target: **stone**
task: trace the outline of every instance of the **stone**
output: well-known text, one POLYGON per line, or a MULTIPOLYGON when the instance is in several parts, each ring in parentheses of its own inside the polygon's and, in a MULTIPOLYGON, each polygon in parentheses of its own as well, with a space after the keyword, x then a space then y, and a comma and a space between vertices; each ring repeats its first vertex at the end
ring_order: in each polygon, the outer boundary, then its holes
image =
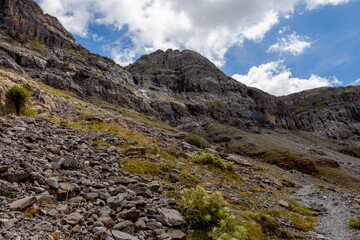
POLYGON ((186 239, 186 235, 180 230, 176 230, 172 232, 171 235, 171 239, 174 240, 184 240, 186 239))
POLYGON ((115 240, 140 240, 136 237, 128 234, 127 233, 115 230, 114 230, 112 231, 111 231, 113 236, 115 240))
POLYGON ((7 219, 0 219, 0 223, 2 230, 6 231, 7 230, 11 229, 14 225, 13 221, 11 221, 7 219))
POLYGON ((126 221, 121 222, 117 224, 112 228, 115 230, 122 230, 126 228, 130 227, 134 224, 130 221, 126 220, 126 221))
POLYGON ((63 183, 59 183, 59 187, 57 191, 58 198, 61 200, 64 199, 72 197, 74 192, 75 192, 76 188, 74 185, 68 183, 62 182, 63 183))
POLYGON ((99 193, 87 193, 86 195, 86 199, 90 201, 94 201, 95 200, 99 197, 99 193))
POLYGON ((128 210, 125 210, 119 213, 120 217, 124 218, 125 219, 135 219, 140 217, 141 215, 141 211, 136 209, 135 207, 132 208, 128 210))
POLYGON ((64 219, 68 224, 75 225, 77 224, 85 218, 80 214, 78 213, 73 213, 71 214, 66 216, 64 219))
POLYGON ((280 199, 279 204, 281 207, 288 208, 289 206, 289 204, 283 200, 281 200, 280 199))
POLYGON ((22 211, 31 206, 35 203, 37 202, 37 198, 33 196, 29 197, 27 197, 10 203, 10 210, 13 211, 22 211))
POLYGON ((165 208, 161 208, 159 209, 158 210, 159 214, 163 217, 166 224, 171 227, 178 226, 182 226, 180 225, 185 224, 185 222, 182 216, 179 211, 172 209, 165 208))
POLYGON ((54 189, 58 189, 59 188, 59 184, 57 178, 53 177, 51 178, 49 178, 45 179, 46 184, 49 186, 54 189))
POLYGON ((114 220, 111 217, 107 216, 102 216, 98 218, 97 217, 97 221, 99 221, 103 223, 105 227, 110 228, 112 228, 115 224, 114 220))
POLYGON ((126 193, 120 193, 115 196, 111 197, 107 199, 107 205, 111 207, 115 207, 120 205, 123 202, 127 195, 126 193))
POLYGON ((130 147, 126 149, 123 153, 125 156, 138 157, 144 156, 146 152, 146 149, 143 147, 130 147))
POLYGON ((135 226, 139 228, 144 230, 145 228, 146 230, 146 222, 145 224, 144 220, 140 219, 135 222, 135 226))
POLYGON ((17 182, 24 181, 28 179, 30 177, 31 173, 10 173, 12 174, 8 173, 10 174, 4 174, 0 175, 0 179, 4 179, 10 182, 17 182))

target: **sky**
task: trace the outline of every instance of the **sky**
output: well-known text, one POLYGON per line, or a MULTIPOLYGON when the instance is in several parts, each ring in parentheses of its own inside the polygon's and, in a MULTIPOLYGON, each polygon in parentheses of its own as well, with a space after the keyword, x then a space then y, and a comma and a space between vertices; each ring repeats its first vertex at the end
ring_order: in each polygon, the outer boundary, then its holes
POLYGON ((226 74, 247 85, 261 89, 274 95, 279 96, 314 88, 328 86, 360 85, 360 4, 360 0, 35 0, 45 12, 57 17, 60 21, 75 37, 78 43, 95 53, 112 58, 123 67, 133 62, 142 55, 161 49, 189 49, 199 52, 217 65, 226 74))

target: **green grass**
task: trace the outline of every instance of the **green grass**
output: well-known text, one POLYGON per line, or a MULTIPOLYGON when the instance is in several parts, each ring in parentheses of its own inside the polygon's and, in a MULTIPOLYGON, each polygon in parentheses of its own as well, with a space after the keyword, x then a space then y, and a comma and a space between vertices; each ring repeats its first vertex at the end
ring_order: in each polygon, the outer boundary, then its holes
POLYGON ((203 149, 203 145, 202 138, 200 136, 192 134, 189 135, 185 137, 184 141, 191 145, 195 146, 201 149, 202 147, 203 149))
POLYGON ((0 196, 8 198, 15 198, 16 196, 16 194, 6 191, 0 191, 0 196))
POLYGON ((356 217, 349 219, 349 223, 348 225, 350 229, 355 229, 360 230, 360 217, 356 217))
POLYGON ((199 155, 195 153, 192 158, 192 161, 197 164, 200 164, 212 166, 218 168, 223 171, 235 172, 235 165, 233 162, 229 162, 225 161, 218 156, 215 156, 211 154, 204 152, 200 155, 199 155))
POLYGON ((124 167, 123 169, 128 172, 143 175, 147 175, 158 176, 164 173, 163 165, 161 164, 145 160, 133 159, 131 159, 124 163, 124 167))
POLYGON ((36 116, 38 113, 39 112, 35 109, 26 109, 23 114, 26 116, 36 116))

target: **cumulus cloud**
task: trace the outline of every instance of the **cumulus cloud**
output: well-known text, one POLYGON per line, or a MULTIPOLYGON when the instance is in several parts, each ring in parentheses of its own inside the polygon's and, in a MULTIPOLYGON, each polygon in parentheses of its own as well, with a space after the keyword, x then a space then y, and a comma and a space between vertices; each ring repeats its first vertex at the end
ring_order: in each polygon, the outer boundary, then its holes
MULTIPOLYGON (((70 32, 82 36, 89 36, 89 24, 108 24, 120 30, 125 26, 128 30, 127 37, 131 39, 132 44, 131 49, 125 49, 137 54, 141 54, 159 49, 174 48, 188 48, 199 52, 207 57, 217 65, 222 66, 225 62, 224 56, 230 47, 242 44, 245 39, 259 41, 279 20, 280 16, 286 16, 292 13, 298 0, 205 0, 130 0, 39 0, 40 6, 48 13, 57 17, 70 32)), ((114 54, 113 58, 122 58, 114 54)), ((116 54, 122 54, 117 51, 112 51, 116 54)))
POLYGON ((325 5, 336 5, 348 3, 351 1, 349 0, 305 0, 307 5, 307 8, 311 10, 325 5))
POLYGON ((360 85, 360 78, 348 84, 348 86, 351 86, 360 85))
MULTIPOLYGON (((328 4, 336 5, 350 0, 224 0, 105 0, 37 0, 44 11, 58 18, 70 32, 85 37, 91 37, 89 30, 89 24, 106 24, 121 30, 126 26, 128 42, 129 38, 132 44, 122 53, 117 50, 112 50, 114 59, 120 59, 125 57, 118 55, 127 52, 135 53, 135 55, 147 53, 158 49, 177 48, 183 49, 185 48, 194 50, 204 55, 214 62, 219 67, 225 64, 225 55, 231 47, 241 45, 245 39, 256 41, 261 41, 266 33, 277 23, 281 17, 289 18, 293 15, 295 6, 300 3, 305 3, 309 9, 328 4)), ((304 48, 305 42, 300 41, 299 44, 304 48)), ((292 50, 297 54, 297 50, 292 50)))
POLYGON ((249 86, 257 88, 277 96, 287 95, 293 93, 314 88, 332 86, 342 84, 336 77, 328 78, 324 78, 316 75, 312 75, 307 79, 293 78, 291 70, 286 67, 283 60, 279 60, 281 61, 272 62, 258 66, 258 67, 255 66, 250 69, 247 75, 236 74, 231 77, 249 86))
MULTIPOLYGON (((289 35, 286 37, 282 37, 279 41, 279 42, 269 47, 268 52, 290 53, 296 56, 300 55, 306 48, 310 48, 311 44, 310 42, 306 41, 309 37, 300 36, 295 33, 297 32, 293 32, 293 33, 289 35)), ((282 31, 284 30, 279 30, 282 31)))

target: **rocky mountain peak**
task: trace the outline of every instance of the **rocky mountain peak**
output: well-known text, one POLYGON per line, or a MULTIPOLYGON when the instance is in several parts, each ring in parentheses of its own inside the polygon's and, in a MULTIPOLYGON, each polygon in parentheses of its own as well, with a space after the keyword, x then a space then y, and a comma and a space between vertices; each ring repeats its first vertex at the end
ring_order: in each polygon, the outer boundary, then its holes
POLYGON ((1 29, 5 30, 7 34, 14 38, 24 38, 24 36, 29 37, 49 46, 70 48, 72 49, 76 47, 75 40, 72 34, 68 32, 56 18, 44 13, 37 3, 32 0, 0 0, 0 21, 1 29))
POLYGON ((182 50, 184 51, 169 49, 165 51, 161 50, 158 50, 150 54, 144 55, 133 64, 127 67, 133 70, 139 70, 145 67, 150 67, 153 69, 168 69, 175 70, 184 67, 194 65, 201 65, 216 68, 214 64, 209 60, 200 54, 190 50, 182 50))

